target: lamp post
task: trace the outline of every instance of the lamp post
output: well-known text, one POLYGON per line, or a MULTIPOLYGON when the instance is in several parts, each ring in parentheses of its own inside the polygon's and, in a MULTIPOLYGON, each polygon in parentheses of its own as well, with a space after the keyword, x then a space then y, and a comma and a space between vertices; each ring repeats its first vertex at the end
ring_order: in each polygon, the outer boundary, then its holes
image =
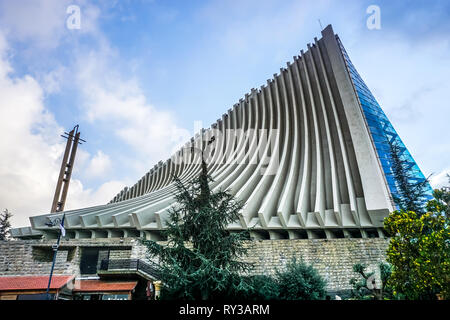
POLYGON ((48 227, 52 227, 58 224, 60 225, 60 230, 58 236, 56 245, 53 245, 52 248, 54 252, 52 265, 50 273, 49 280, 46 292, 46 299, 50 301, 50 297, 49 292, 55 264, 60 241, 62 233, 64 229, 64 225, 65 213, 62 218, 63 219, 56 218, 46 223, 45 223, 48 227))

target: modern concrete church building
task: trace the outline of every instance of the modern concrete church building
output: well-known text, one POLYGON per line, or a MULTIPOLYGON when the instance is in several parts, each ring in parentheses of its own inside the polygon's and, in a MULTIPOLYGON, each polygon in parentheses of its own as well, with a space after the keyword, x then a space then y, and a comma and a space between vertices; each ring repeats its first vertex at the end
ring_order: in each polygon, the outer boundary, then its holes
POLYGON ((174 205, 174 175, 186 182, 200 174, 201 157, 207 162, 209 173, 214 180, 211 187, 215 190, 228 190, 245 203, 239 221, 229 225, 229 229, 235 231, 251 228, 253 237, 257 239, 315 239, 383 237, 383 218, 396 208, 392 198, 397 192, 396 182, 392 174, 388 143, 395 141, 401 146, 403 158, 410 162, 410 169, 416 179, 425 179, 390 122, 354 67, 339 38, 328 25, 322 32, 322 39, 317 39, 276 74, 258 89, 253 89, 207 129, 202 130, 171 158, 156 165, 131 187, 120 191, 109 203, 92 207, 30 217, 31 227, 12 229, 12 235, 17 238, 44 237, 48 239, 56 238, 60 228, 47 226, 49 219, 65 216, 66 237, 78 239, 89 238, 144 237, 159 241, 170 208, 174 205))

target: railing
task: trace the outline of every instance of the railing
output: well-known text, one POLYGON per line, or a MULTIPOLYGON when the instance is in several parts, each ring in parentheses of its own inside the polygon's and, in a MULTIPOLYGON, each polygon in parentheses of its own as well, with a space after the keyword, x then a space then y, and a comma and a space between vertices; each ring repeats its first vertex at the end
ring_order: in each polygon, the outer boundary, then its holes
POLYGON ((154 278, 159 279, 160 274, 160 270, 159 265, 155 263, 150 261, 145 261, 138 259, 102 259, 99 270, 106 271, 115 271, 122 270, 138 272, 138 271, 148 275, 154 278))

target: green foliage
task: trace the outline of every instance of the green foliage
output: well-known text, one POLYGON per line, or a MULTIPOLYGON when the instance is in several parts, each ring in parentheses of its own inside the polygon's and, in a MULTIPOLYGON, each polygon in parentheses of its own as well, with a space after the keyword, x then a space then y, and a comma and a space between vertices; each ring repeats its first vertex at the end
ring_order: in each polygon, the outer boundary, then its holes
POLYGON ((409 164, 401 159, 401 151, 399 146, 391 143, 391 152, 394 176, 397 181, 400 197, 393 197, 400 209, 390 214, 384 221, 385 229, 390 234, 391 239, 387 253, 387 260, 391 263, 393 270, 388 283, 394 290, 394 294, 398 297, 403 297, 407 299, 436 299, 437 293, 448 300, 450 297, 450 241, 449 220, 450 188, 435 189, 433 193, 434 199, 427 202, 424 210, 422 204, 425 198, 425 189, 427 180, 413 183, 408 168, 409 164))
POLYGON ((326 295, 326 291, 325 289, 326 283, 314 268, 310 265, 305 264, 303 261, 297 261, 294 257, 287 265, 284 271, 277 270, 276 279, 279 289, 279 299, 286 300, 315 300, 324 299, 326 295))
POLYGON ((12 217, 12 213, 9 212, 8 209, 5 209, 0 215, 0 240, 8 240, 10 236, 9 232, 10 230, 11 225, 10 222, 10 218, 12 217))
POLYGON ((293 258, 286 266, 285 270, 277 270, 274 277, 261 275, 243 278, 246 283, 245 289, 241 289, 235 293, 239 299, 254 300, 315 300, 324 299, 326 295, 325 287, 326 283, 312 266, 306 264, 293 258))
POLYGON ((249 277, 250 283, 249 282, 250 291, 244 297, 250 300, 275 300, 279 298, 280 291, 277 281, 272 277, 261 275, 256 275, 258 276, 249 277))
POLYGON ((381 300, 388 299, 392 298, 392 289, 387 286, 387 282, 391 275, 392 271, 390 265, 385 263, 381 263, 378 265, 381 284, 377 284, 375 280, 375 271, 367 273, 366 270, 366 265, 357 263, 353 267, 353 271, 359 274, 359 278, 353 278, 349 281, 353 288, 351 292, 353 297, 360 300, 370 300, 368 299, 381 300))
POLYGON ((387 259, 393 268, 392 276, 387 283, 394 288, 394 294, 401 294, 407 299, 436 299, 436 294, 440 294, 449 299, 450 287, 450 234, 448 218, 439 212, 428 212, 420 216, 413 211, 395 211, 385 218, 384 223, 386 231, 390 234, 391 239, 387 253, 387 259))
POLYGON ((213 300, 222 299, 272 300, 276 299, 303 300, 323 299, 325 295, 325 283, 316 270, 294 259, 287 264, 286 270, 277 272, 276 277, 260 276, 241 276, 251 269, 252 265, 242 261, 242 257, 248 251, 243 242, 249 239, 249 232, 231 233, 225 227, 240 218, 239 212, 242 207, 241 203, 235 200, 231 194, 222 191, 212 192, 209 187, 211 179, 208 175, 206 163, 202 161, 202 171, 199 177, 186 184, 175 178, 177 190, 175 197, 178 203, 169 212, 169 218, 163 234, 167 239, 167 243, 163 245, 150 240, 142 240, 151 258, 158 257, 161 267, 161 280, 164 284, 161 291, 161 299, 213 300))
MULTIPOLYGON (((434 212, 436 213, 445 215, 446 219, 449 219, 450 215, 450 187, 444 187, 440 189, 436 189, 433 191, 433 195, 434 199, 431 200, 427 203, 426 208, 428 212, 434 212)), ((447 174, 448 179, 450 184, 450 175, 447 174)))
POLYGON ((395 142, 389 142, 390 150, 390 159, 391 157, 393 175, 397 186, 398 194, 393 196, 394 203, 396 203, 400 210, 409 211, 413 211, 419 214, 424 213, 424 203, 427 199, 425 192, 428 184, 428 178, 421 181, 415 180, 411 170, 411 163, 402 158, 402 148, 395 142))
POLYGON ((175 178, 178 193, 175 196, 178 204, 169 211, 167 227, 162 234, 167 237, 167 243, 163 245, 150 240, 142 240, 151 258, 158 257, 161 267, 161 280, 164 284, 161 291, 161 299, 211 300, 224 299, 271 300, 277 299, 304 300, 323 299, 325 295, 325 282, 312 267, 293 259, 287 266, 285 271, 277 271, 276 277, 262 276, 241 276, 251 269, 252 265, 243 262, 241 258, 248 252, 242 241, 250 239, 248 232, 230 233, 226 228, 228 224, 239 219, 239 214, 242 204, 234 199, 229 193, 220 191, 213 193, 209 187, 210 178, 207 173, 206 163, 202 161, 202 171, 199 177, 186 184, 175 178))
POLYGON ((231 194, 221 191, 213 193, 209 187, 210 178, 207 173, 206 163, 202 161, 202 171, 199 177, 186 184, 175 178, 176 187, 178 192, 175 196, 178 205, 170 210, 166 229, 162 234, 167 237, 167 245, 162 245, 150 240, 143 240, 151 257, 158 257, 162 268, 162 280, 165 285, 161 293, 161 299, 200 299, 207 300, 231 297, 242 291, 246 292, 251 290, 249 282, 245 278, 237 276, 238 272, 244 272, 250 269, 251 265, 242 261, 240 257, 246 254, 247 249, 243 246, 243 241, 249 238, 248 232, 230 233, 226 228, 228 224, 239 219, 239 211, 242 207, 241 203, 235 200, 231 194))
POLYGON ((279 297, 279 287, 277 282, 275 278, 263 275, 256 275, 254 276, 250 276, 236 277, 236 283, 240 280, 242 281, 240 286, 235 285, 233 290, 228 293, 227 298, 237 299, 242 300, 277 300, 279 297))

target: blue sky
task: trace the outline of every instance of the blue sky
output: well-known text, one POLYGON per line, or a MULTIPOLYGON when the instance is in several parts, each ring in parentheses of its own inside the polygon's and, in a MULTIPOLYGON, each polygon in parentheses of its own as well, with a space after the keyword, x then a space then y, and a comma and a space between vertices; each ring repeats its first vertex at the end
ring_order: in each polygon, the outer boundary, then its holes
POLYGON ((79 123, 86 144, 80 147, 67 202, 68 209, 108 202, 123 186, 132 184, 149 170, 157 161, 167 159, 179 144, 185 142, 193 133, 194 121, 201 121, 206 128, 255 86, 259 87, 320 34, 319 18, 324 27, 330 23, 343 42, 353 62, 425 174, 434 173, 432 182, 435 187, 445 183, 445 173, 450 171, 450 145, 448 133, 450 78, 450 1, 271 1, 267 0, 213 1, 125 0, 121 1, 53 0, 0 0, 0 147, 0 207, 7 208, 15 214, 13 221, 14 226, 28 225, 28 216, 49 212, 65 141, 58 135, 79 123), (369 5, 379 5, 381 16, 381 30, 369 30, 366 25, 369 14, 365 12, 369 5), (66 12, 68 5, 79 5, 81 21, 80 29, 68 29, 65 24, 69 16, 66 12))

